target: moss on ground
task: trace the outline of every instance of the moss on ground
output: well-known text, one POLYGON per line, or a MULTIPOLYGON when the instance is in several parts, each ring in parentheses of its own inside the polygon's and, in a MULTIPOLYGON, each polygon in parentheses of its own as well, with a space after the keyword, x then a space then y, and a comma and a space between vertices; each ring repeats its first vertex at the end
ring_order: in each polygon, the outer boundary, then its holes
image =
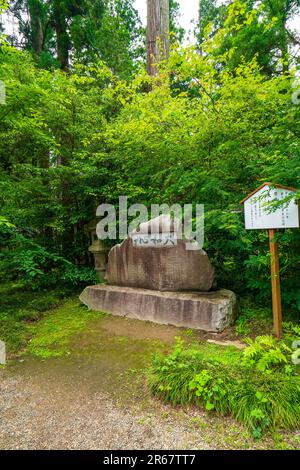
POLYGON ((25 289, 23 285, 19 283, 9 283, 0 285, 0 337, 6 344, 8 355, 10 357, 14 356, 25 350, 32 335, 32 325, 36 323, 47 314, 48 311, 62 304, 63 300, 63 293, 58 290, 52 291, 47 291, 35 292, 25 289))
POLYGON ((101 314, 90 311, 84 306, 79 303, 78 299, 74 298, 65 302, 59 307, 55 309, 30 328, 32 338, 28 346, 28 352, 35 356, 43 358, 64 356, 70 354, 70 348, 73 337, 81 331, 85 329, 87 323, 94 319, 101 317, 101 314))
POLYGON ((69 345, 74 335, 83 330, 90 320, 99 318, 99 314, 90 311, 79 302, 77 295, 74 295, 70 298, 65 298, 65 293, 58 290, 36 292, 25 289, 21 283, 9 283, 0 286, 0 339, 6 343, 6 349, 9 358, 28 353, 42 358, 66 356, 69 351, 69 345))

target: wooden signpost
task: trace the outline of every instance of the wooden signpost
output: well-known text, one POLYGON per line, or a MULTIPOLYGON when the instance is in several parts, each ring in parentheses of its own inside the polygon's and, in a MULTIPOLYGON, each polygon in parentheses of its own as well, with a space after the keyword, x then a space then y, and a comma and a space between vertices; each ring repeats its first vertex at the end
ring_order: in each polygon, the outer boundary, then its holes
POLYGON ((282 335, 282 313, 281 300, 280 273, 278 249, 276 234, 276 229, 293 228, 299 228, 300 224, 299 209, 299 205, 294 197, 276 208, 271 208, 270 203, 278 201, 282 201, 296 194, 297 190, 289 187, 270 183, 264 183, 252 193, 242 200, 240 204, 244 204, 245 220, 245 226, 247 230, 256 229, 264 229, 268 230, 270 247, 271 271, 272 295, 274 326, 274 333, 279 339, 282 335))

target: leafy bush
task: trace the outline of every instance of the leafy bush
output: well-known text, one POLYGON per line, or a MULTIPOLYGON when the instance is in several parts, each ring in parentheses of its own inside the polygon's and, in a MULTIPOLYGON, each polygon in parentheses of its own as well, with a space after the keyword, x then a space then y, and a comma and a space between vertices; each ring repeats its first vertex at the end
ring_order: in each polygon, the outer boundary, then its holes
POLYGON ((283 325, 284 336, 291 341, 299 340, 300 338, 300 324, 298 324, 291 322, 284 322, 283 325))
POLYGON ((249 346, 243 351, 243 358, 242 363, 248 367, 254 367, 258 370, 264 373, 269 374, 276 370, 290 374, 293 372, 292 355, 293 351, 285 342, 281 341, 280 342, 275 338, 269 335, 258 336, 255 340, 249 339, 246 340, 249 346))
POLYGON ((98 280, 95 270, 89 267, 75 265, 71 262, 63 257, 49 251, 45 248, 13 230, 13 232, 7 248, 0 253, 2 261, 2 265, 1 269, 3 277, 10 277, 10 279, 18 278, 30 288, 36 290, 46 288, 54 288, 58 286, 63 287, 63 286, 75 288, 81 287, 87 284, 95 284, 98 280))
POLYGON ((223 415, 231 415, 251 429, 254 437, 259 438, 265 430, 279 426, 285 428, 294 428, 299 424, 300 414, 300 380, 298 376, 288 376, 277 371, 270 374, 266 374, 252 367, 245 367, 240 363, 228 360, 224 362, 220 360, 222 351, 218 357, 203 353, 199 348, 184 350, 181 343, 178 343, 172 354, 168 356, 156 356, 148 376, 148 382, 152 392, 164 400, 176 405, 182 405, 191 403, 204 407, 208 411, 214 410, 223 415))

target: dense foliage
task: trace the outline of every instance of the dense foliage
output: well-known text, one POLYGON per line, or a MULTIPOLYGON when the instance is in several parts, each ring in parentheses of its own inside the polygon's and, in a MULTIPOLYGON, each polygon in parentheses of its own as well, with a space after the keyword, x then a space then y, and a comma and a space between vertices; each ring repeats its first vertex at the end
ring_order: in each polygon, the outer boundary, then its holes
POLYGON ((63 70, 68 70, 73 62, 92 63, 100 59, 105 61, 114 71, 124 77, 129 77, 135 69, 135 61, 141 54, 141 25, 136 11, 133 7, 133 0, 76 0, 49 0, 12 0, 9 7, 10 13, 18 22, 18 30, 10 33, 9 40, 14 45, 22 43, 23 48, 31 52, 38 66, 44 68, 59 67, 63 70))
POLYGON ((270 75, 287 71, 292 63, 299 63, 298 48, 300 44, 299 32, 295 28, 293 21, 300 10, 300 0, 248 0, 237 1, 199 0, 199 21, 197 29, 198 42, 200 50, 208 35, 216 41, 216 47, 214 53, 217 57, 220 53, 229 52, 226 56, 226 68, 235 69, 243 59, 248 61, 255 57, 265 74, 270 75))
MULTIPOLYGON (((135 41, 129 34, 127 42, 119 37, 122 47, 109 42, 111 49, 98 55, 81 55, 80 51, 92 53, 92 48, 82 46, 83 37, 74 35, 77 28, 83 35, 79 15, 68 16, 70 53, 74 60, 66 72, 41 63, 28 42, 32 36, 28 35, 23 51, 3 42, 0 51, 0 80, 5 80, 7 101, 0 107, 0 215, 1 275, 3 279, 21 277, 32 287, 38 289, 59 283, 76 287, 95 280, 87 258, 88 237, 85 225, 94 218, 97 205, 106 202, 117 204, 119 195, 128 196, 130 203, 205 203, 205 247, 217 269, 219 284, 267 305, 270 301, 270 285, 268 243, 265 231, 246 232, 239 201, 263 181, 271 181, 299 188, 300 171, 300 105, 292 99, 294 79, 293 58, 272 68, 277 52, 269 46, 267 60, 251 50, 246 54, 242 47, 248 42, 249 28, 258 28, 258 12, 252 2, 236 1, 221 11, 226 20, 220 20, 212 35, 210 16, 201 41, 201 55, 196 47, 181 48, 174 44, 168 67, 161 63, 159 77, 149 78, 131 54, 135 41), (131 67, 123 55, 124 48, 131 58, 131 67), (134 67, 139 71, 132 77, 134 67)), ((298 229, 279 232, 283 295, 285 312, 300 312, 300 238, 298 229)), ((97 33, 95 37, 104 49, 106 33, 99 27, 87 20, 95 17, 84 15, 84 25, 97 33)), ((44 45, 54 61, 58 59, 50 36, 44 45)), ((273 40, 273 28, 266 26, 263 30, 269 41, 273 40)), ((135 21, 129 12, 125 24, 135 21)), ((116 2, 120 6, 130 6, 132 2, 116 2)))
POLYGON ((279 346, 275 344, 275 340, 271 337, 261 337, 256 344, 257 348, 263 344, 269 348, 259 355, 266 358, 263 368, 257 368, 257 363, 251 360, 259 353, 255 354, 253 344, 241 354, 234 348, 223 353, 208 347, 204 349, 196 346, 188 349, 184 348, 183 342, 179 339, 173 353, 167 356, 157 356, 149 373, 148 381, 151 389, 154 394, 175 405, 194 404, 204 407, 208 411, 215 411, 222 415, 231 415, 250 428, 255 438, 260 438, 263 432, 268 429, 285 428, 297 428, 300 415, 300 396, 299 377, 296 373, 296 366, 292 365, 291 354, 278 354, 279 348, 286 351, 290 348, 283 343, 279 346), (285 374, 278 368, 281 363, 285 364, 285 374), (271 353, 273 351, 273 361, 268 361, 271 353), (287 376, 287 368, 288 364, 290 368, 287 376))

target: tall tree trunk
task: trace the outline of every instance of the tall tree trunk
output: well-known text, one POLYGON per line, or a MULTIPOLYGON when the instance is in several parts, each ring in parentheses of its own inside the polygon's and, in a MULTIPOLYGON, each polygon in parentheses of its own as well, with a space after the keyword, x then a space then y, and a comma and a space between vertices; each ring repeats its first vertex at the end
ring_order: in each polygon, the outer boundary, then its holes
POLYGON ((287 13, 285 16, 283 13, 281 20, 282 25, 281 26, 281 30, 280 47, 283 64, 283 72, 285 73, 289 71, 289 40, 287 26, 288 19, 287 18, 287 13))
POLYGON ((66 31, 66 23, 58 20, 57 22, 56 20, 55 28, 57 40, 57 56, 58 60, 60 63, 61 69, 65 71, 69 69, 69 39, 68 35, 66 31))
POLYGON ((67 71, 69 68, 69 56, 70 42, 69 35, 67 29, 67 21, 65 11, 62 4, 61 0, 55 0, 53 11, 54 15, 54 26, 56 34, 56 41, 57 57, 60 64, 62 70, 67 71))
POLYGON ((44 40, 44 35, 42 7, 40 0, 30 0, 28 3, 28 8, 30 19, 30 38, 31 46, 34 52, 38 56, 40 56, 43 50, 44 40))
POLYGON ((148 73, 152 76, 157 75, 157 68, 156 63, 162 60, 167 60, 169 53, 169 25, 170 21, 169 6, 169 0, 147 0, 147 67, 148 73))

